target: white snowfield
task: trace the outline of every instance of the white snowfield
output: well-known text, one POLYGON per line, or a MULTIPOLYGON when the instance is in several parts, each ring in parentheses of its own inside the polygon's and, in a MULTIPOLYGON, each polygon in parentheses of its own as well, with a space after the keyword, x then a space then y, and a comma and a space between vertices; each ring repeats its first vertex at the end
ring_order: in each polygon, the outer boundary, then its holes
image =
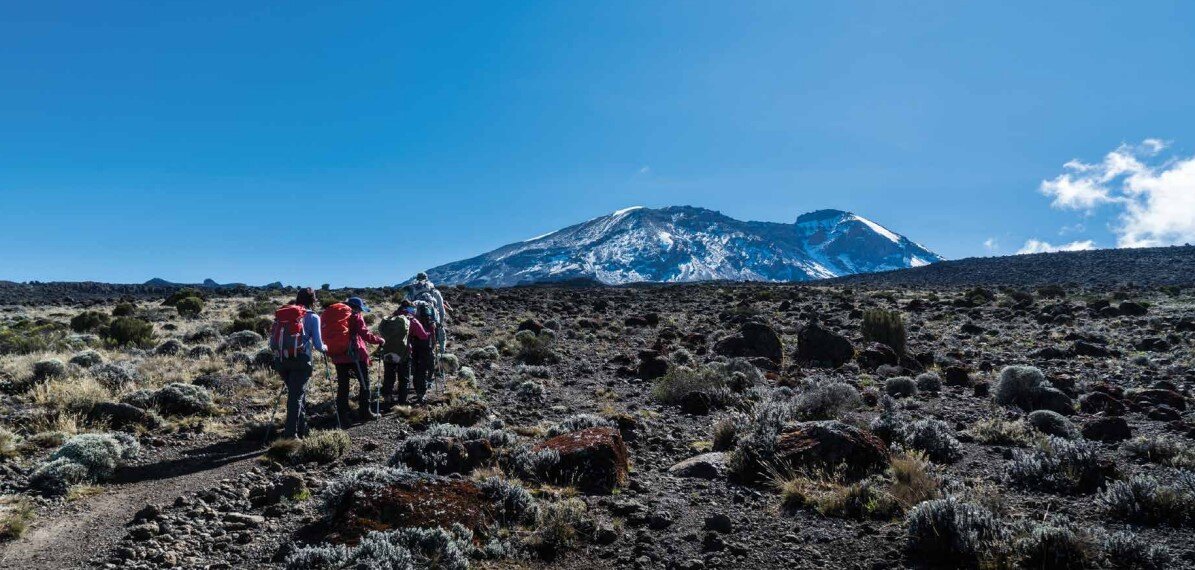
POLYGON ((749 281, 802 281, 918 266, 941 260, 940 256, 864 217, 837 210, 823 210, 799 216, 795 224, 739 221, 710 210, 684 206, 654 209, 635 206, 464 260, 428 270, 433 281, 447 285, 504 286, 575 279, 590 279, 609 284, 722 280, 749 281))

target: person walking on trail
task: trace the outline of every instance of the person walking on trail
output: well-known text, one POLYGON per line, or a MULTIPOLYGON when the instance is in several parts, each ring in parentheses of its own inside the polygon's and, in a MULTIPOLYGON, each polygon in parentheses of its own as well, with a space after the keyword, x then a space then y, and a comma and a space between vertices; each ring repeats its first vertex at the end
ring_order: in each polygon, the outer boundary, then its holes
POLYGON ((326 354, 327 348, 322 340, 320 318, 313 310, 316 298, 312 288, 300 289, 293 303, 283 306, 276 311, 269 342, 270 348, 275 353, 275 367, 286 386, 287 395, 286 414, 283 433, 284 438, 304 437, 307 433, 305 403, 307 384, 313 372, 312 356, 315 350, 326 354))
MULTIPOLYGON (((417 301, 413 303, 408 302, 404 309, 407 314, 410 325, 410 341, 411 363, 416 394, 415 405, 423 405, 427 386, 434 370, 434 358, 435 327, 432 304, 422 301, 417 301)), ((405 385, 400 390, 400 398, 405 396, 405 385)))
POLYGON ((323 316, 324 336, 329 347, 329 353, 335 366, 338 381, 336 405, 341 418, 350 417, 349 394, 349 379, 357 377, 359 387, 358 402, 358 416, 363 421, 375 419, 370 407, 369 363, 370 353, 366 344, 380 345, 384 343, 384 339, 370 331, 361 314, 371 311, 359 297, 352 297, 341 303, 334 304, 325 309, 323 316))
POLYGON ((394 388, 397 381, 400 385, 400 400, 404 405, 407 386, 410 382, 411 373, 409 340, 410 320, 403 309, 411 304, 404 300, 396 310, 388 317, 383 318, 377 329, 385 341, 381 348, 383 367, 383 383, 381 389, 384 407, 389 408, 395 404, 394 388))
POLYGON ((424 301, 430 303, 435 309, 436 313, 435 318, 436 340, 440 353, 444 353, 446 346, 446 324, 448 315, 446 311, 446 304, 442 295, 424 272, 419 272, 416 277, 415 282, 406 287, 406 299, 412 301, 424 301))

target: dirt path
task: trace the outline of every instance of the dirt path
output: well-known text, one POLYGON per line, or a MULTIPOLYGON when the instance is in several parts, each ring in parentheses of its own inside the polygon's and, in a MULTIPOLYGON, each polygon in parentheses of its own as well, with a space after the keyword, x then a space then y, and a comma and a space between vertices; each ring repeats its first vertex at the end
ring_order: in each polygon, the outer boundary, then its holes
POLYGON ((93 557, 108 551, 125 533, 124 527, 138 510, 150 503, 165 503, 177 497, 212 485, 219 480, 231 477, 250 469, 261 450, 257 445, 238 441, 218 441, 207 446, 182 450, 176 457, 123 469, 113 484, 105 485, 101 494, 69 503, 60 508, 41 515, 22 538, 0 546, 0 569, 59 568, 85 568, 93 557))

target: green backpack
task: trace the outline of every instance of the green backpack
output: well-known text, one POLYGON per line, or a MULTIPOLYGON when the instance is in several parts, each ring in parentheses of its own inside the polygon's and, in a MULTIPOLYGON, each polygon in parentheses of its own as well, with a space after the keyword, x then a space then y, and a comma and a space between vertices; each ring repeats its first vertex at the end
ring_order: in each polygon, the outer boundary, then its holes
POLYGON ((391 353, 397 354, 400 358, 405 358, 409 356, 408 336, 409 328, 409 323, 405 317, 400 316, 383 318, 379 325, 378 330, 385 341, 382 347, 382 351, 383 355, 391 353))

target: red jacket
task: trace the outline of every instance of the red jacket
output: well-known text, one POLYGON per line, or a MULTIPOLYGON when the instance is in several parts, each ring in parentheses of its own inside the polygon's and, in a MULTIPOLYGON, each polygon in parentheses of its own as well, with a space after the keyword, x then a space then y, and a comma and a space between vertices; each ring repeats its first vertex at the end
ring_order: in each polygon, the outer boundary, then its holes
POLYGON ((431 333, 425 328, 419 320, 413 317, 408 317, 408 321, 410 324, 409 331, 411 335, 411 340, 417 338, 420 340, 427 340, 431 333))
MULTIPOLYGON (((369 330, 360 313, 353 313, 349 319, 349 326, 350 338, 355 339, 357 361, 368 363, 370 352, 365 343, 380 345, 384 343, 384 339, 369 330)), ((350 349, 349 353, 331 356, 334 364, 350 364, 355 363, 351 355, 354 351, 350 349)))

